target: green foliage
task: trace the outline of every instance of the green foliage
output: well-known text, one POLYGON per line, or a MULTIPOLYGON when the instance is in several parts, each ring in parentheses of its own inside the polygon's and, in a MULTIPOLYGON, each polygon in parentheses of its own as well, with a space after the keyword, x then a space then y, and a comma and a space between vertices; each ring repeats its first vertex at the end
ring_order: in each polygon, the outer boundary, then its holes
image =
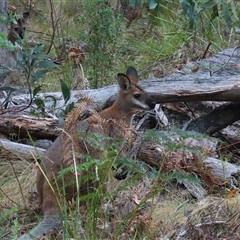
POLYGON ((16 214, 17 214, 18 208, 18 206, 13 206, 13 207, 7 210, 5 208, 4 212, 1 208, 0 211, 1 211, 0 216, 0 236, 2 236, 6 233, 6 229, 11 227, 13 223, 12 232, 11 240, 12 239, 16 239, 16 238, 18 231, 16 230, 18 230, 17 226, 18 228, 17 220, 16 220, 12 222, 10 219, 16 214))
POLYGON ((6 38, 5 34, 1 33, 0 34, 0 49, 2 48, 6 48, 10 51, 13 51, 21 49, 21 47, 16 41, 16 43, 14 46, 10 41, 9 42, 6 38))
POLYGON ((8 15, 4 14, 0 14, 0 23, 7 25, 9 23, 9 19, 8 15))
POLYGON ((70 90, 64 81, 61 79, 60 82, 63 95, 65 103, 67 103, 69 100, 71 95, 70 90))
POLYGON ((38 93, 42 90, 41 85, 38 85, 39 80, 43 78, 49 71, 50 70, 57 67, 58 66, 50 61, 44 59, 47 57, 43 54, 41 50, 42 46, 41 45, 37 45, 33 48, 29 50, 31 51, 28 52, 22 51, 19 52, 17 63, 15 68, 20 72, 24 74, 30 93, 31 94, 33 98, 33 102, 37 105, 37 111, 33 110, 32 114, 35 114, 40 111, 42 115, 43 114, 45 113, 45 105, 43 100, 39 97, 38 98, 38 93), (32 93, 32 89, 33 87, 33 91, 32 93))
MULTIPOLYGON (((89 137, 84 136, 84 141, 88 146, 92 143, 91 147, 100 151, 105 151, 105 153, 100 156, 100 159, 96 159, 86 154, 81 154, 82 163, 64 169, 60 171, 57 179, 64 179, 64 176, 70 172, 76 174, 77 179, 79 186, 83 183, 85 184, 89 181, 96 184, 93 192, 90 188, 89 192, 84 195, 78 194, 76 204, 76 210, 70 210, 70 218, 71 224, 65 224, 65 218, 67 221, 67 213, 63 208, 63 227, 64 237, 66 238, 78 236, 82 239, 84 235, 85 239, 103 239, 105 228, 98 231, 99 224, 104 226, 109 224, 109 212, 103 212, 103 203, 111 204, 120 191, 128 188, 135 187, 139 179, 145 178, 149 181, 153 181, 151 190, 149 194, 142 198, 140 200, 133 212, 131 212, 121 221, 114 222, 116 225, 113 233, 117 237, 126 228, 136 212, 140 209, 158 193, 164 184, 178 180, 185 180, 200 186, 201 182, 198 177, 193 174, 182 172, 171 172, 167 174, 164 174, 145 163, 125 157, 119 157, 119 147, 122 144, 116 140, 97 135, 90 133, 90 139, 95 139, 92 141, 85 141, 89 137), (131 177, 111 193, 106 192, 105 185, 109 177, 112 167, 116 167, 120 164, 126 166, 129 173, 131 173, 131 177), (84 234, 78 232, 82 229, 82 225, 79 219, 78 201, 86 201, 87 209, 84 224, 84 234), (101 143, 104 141, 110 142, 102 150, 101 143), (157 184, 154 184, 155 180, 157 184)), ((148 132, 147 136, 152 139, 157 139, 161 142, 164 137, 159 136, 157 132, 153 135, 148 132)), ((178 135, 183 139, 190 137, 183 131, 179 130, 178 135)), ((171 137, 169 133, 164 133, 166 144, 169 142, 171 137)), ((201 135, 196 133, 197 137, 202 137, 201 135)), ((74 180, 69 184, 74 184, 74 180)), ((195 135, 192 132, 190 136, 195 135)))
MULTIPOLYGON (((52 96, 47 96, 43 99, 39 97, 39 93, 42 92, 42 86, 40 81, 45 77, 47 73, 53 69, 59 66, 50 61, 46 60, 47 57, 42 53, 42 45, 39 44, 31 49, 24 51, 19 51, 17 60, 16 65, 8 67, 2 65, 1 67, 4 71, 0 76, 0 78, 5 78, 9 76, 9 75, 13 71, 17 72, 26 80, 24 84, 26 84, 28 88, 31 99, 31 103, 32 102, 36 104, 37 108, 32 107, 32 114, 37 115, 37 117, 40 112, 43 116, 45 113, 45 100, 49 98, 53 99, 53 108, 56 104, 56 99, 52 96)), ((0 88, 0 92, 3 91, 7 91, 8 93, 7 98, 10 98, 12 92, 16 90, 14 87, 6 86, 0 88)), ((64 97, 66 102, 70 99, 70 92, 66 87, 62 89, 64 97)))
POLYGON ((90 1, 86 0, 82 0, 82 12, 78 19, 82 25, 84 30, 80 34, 80 39, 88 44, 87 50, 88 54, 87 58, 86 65, 89 77, 88 78, 93 87, 96 88, 101 87, 109 83, 109 70, 114 68, 115 59, 119 60, 119 53, 120 49, 118 44, 122 36, 121 21, 121 15, 116 15, 111 7, 107 5, 105 0, 94 0, 90 1))
MULTIPOLYGON (((85 227, 87 230, 84 235, 85 235, 86 239, 98 239, 99 234, 97 230, 97 222, 98 224, 101 208, 101 204, 103 199, 107 197, 107 193, 105 191, 105 184, 109 176, 110 170, 111 172, 112 163, 116 157, 115 154, 103 153, 99 159, 92 158, 89 154, 81 154, 81 163, 79 163, 75 166, 73 165, 60 171, 57 177, 58 180, 63 181, 63 188, 58 190, 62 193, 64 197, 64 188, 69 185, 76 184, 76 180, 79 186, 84 186, 86 194, 81 194, 78 191, 76 198, 76 204, 74 209, 70 210, 70 214, 71 224, 69 224, 68 215, 66 209, 59 206, 62 211, 62 218, 67 220, 65 225, 63 220, 63 232, 64 238, 75 237, 79 234, 79 229, 81 229, 81 222, 77 219, 79 219, 79 203, 83 201, 86 202, 87 207, 85 227), (76 175, 76 179, 73 179, 70 183, 69 181, 68 184, 64 183, 64 176, 69 173, 72 173, 76 175), (87 188, 87 182, 91 182, 91 187, 87 188), (93 188, 93 184, 94 186, 94 191, 93 188)), ((110 139, 103 136, 95 135, 91 133, 85 133, 84 137, 79 136, 84 142, 88 139, 87 146, 88 146, 94 149, 99 150, 103 144, 102 143, 103 140, 108 141, 110 139), (89 141, 93 138, 93 142, 89 141)), ((112 149, 117 143, 115 143, 105 146, 105 150, 112 149)))
POLYGON ((184 16, 188 19, 190 29, 192 29, 196 20, 200 17, 201 12, 210 10, 211 12, 212 19, 210 20, 213 20, 221 15, 229 27, 233 27, 233 22, 232 17, 234 16, 238 21, 239 19, 238 15, 237 17, 237 12, 235 7, 234 4, 236 4, 236 1, 232 1, 228 4, 226 0, 213 0, 203 1, 185 0, 181 0, 181 4, 183 11, 184 16))
POLYGON ((49 69, 57 67, 57 65, 45 59, 46 56, 43 55, 41 49, 42 45, 36 45, 35 47, 31 49, 29 53, 25 51, 20 51, 18 57, 17 63, 16 65, 16 69, 24 73, 25 76, 29 85, 32 86, 41 78, 45 76, 49 69))
POLYGON ((201 186, 202 184, 201 180, 196 176, 196 175, 184 172, 171 172, 165 175, 161 175, 163 181, 164 179, 165 183, 167 181, 171 181, 176 180, 180 181, 181 180, 186 180, 190 182, 195 184, 196 185, 201 186))
MULTIPOLYGON (((220 16, 222 16, 222 17, 229 27, 233 27, 233 17, 239 24, 239 10, 237 10, 237 1, 235 0, 232 1, 222 0, 181 0, 178 2, 180 2, 184 16, 188 20, 190 29, 193 29, 195 22, 199 19, 202 12, 206 12, 210 11, 211 17, 211 21, 220 16)), ((160 5, 167 4, 168 1, 165 1, 166 3, 163 1, 157 0, 129 0, 129 4, 133 7, 140 4, 147 3, 148 3, 149 10, 150 9, 155 9, 160 5)))
POLYGON ((227 8, 232 21, 232 29, 226 22, 226 13, 224 16, 222 7, 224 3, 220 0, 216 1, 191 1, 190 3, 186 0, 181 1, 161 0, 158 4, 155 9, 149 10, 148 4, 139 1, 135 4, 142 4, 142 18, 137 19, 132 23, 130 31, 133 35, 125 35, 127 43, 127 49, 125 50, 128 54, 127 59, 133 61, 138 65, 138 70, 143 68, 141 78, 148 78, 150 73, 157 77, 161 77, 175 70, 177 66, 185 63, 190 60, 199 60, 202 56, 206 57, 204 53, 208 44, 210 45, 207 56, 225 48, 234 47, 239 44, 239 39, 238 35, 234 30, 239 24, 239 19, 240 9, 236 1, 227 2, 227 8))

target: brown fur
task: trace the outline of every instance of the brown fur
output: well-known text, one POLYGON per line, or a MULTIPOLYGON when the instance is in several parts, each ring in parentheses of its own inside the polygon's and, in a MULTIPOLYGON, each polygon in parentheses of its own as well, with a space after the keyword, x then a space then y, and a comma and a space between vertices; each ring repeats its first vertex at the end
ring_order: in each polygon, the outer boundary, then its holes
MULTIPOLYGON (((64 175, 64 193, 62 190, 63 185, 62 181, 56 181, 57 176, 61 169, 81 163, 86 162, 86 158, 82 157, 86 154, 90 155, 93 159, 100 159, 102 154, 96 146, 99 140, 92 138, 92 133, 107 137, 125 140, 131 139, 131 130, 128 128, 131 123, 133 113, 137 110, 153 108, 154 104, 146 92, 137 85, 137 72, 133 67, 129 67, 127 71, 127 75, 123 74, 118 74, 118 82, 120 89, 115 103, 109 108, 100 112, 99 114, 96 113, 88 119, 78 122, 78 117, 85 103, 84 103, 71 112, 66 120, 63 132, 48 150, 42 160, 41 168, 38 172, 36 182, 44 217, 43 221, 27 235, 23 235, 20 239, 32 239, 32 237, 40 236, 48 232, 58 226, 60 222, 60 216, 59 209, 63 204, 63 200, 71 201, 79 191, 81 196, 93 191, 99 186, 106 183, 106 174, 107 168, 103 173, 99 173, 99 181, 96 181, 95 172, 95 168, 75 173, 71 171, 64 175), (77 177, 86 176, 90 178, 86 181, 81 181, 78 189, 76 183, 66 186, 66 184, 76 179, 76 173, 77 177), (91 179, 91 174, 94 177, 91 179)), ((109 145, 109 138, 101 141, 101 145, 105 150, 109 145)), ((118 154, 125 154, 120 146, 118 154)), ((111 170, 111 165, 108 169, 111 170)))

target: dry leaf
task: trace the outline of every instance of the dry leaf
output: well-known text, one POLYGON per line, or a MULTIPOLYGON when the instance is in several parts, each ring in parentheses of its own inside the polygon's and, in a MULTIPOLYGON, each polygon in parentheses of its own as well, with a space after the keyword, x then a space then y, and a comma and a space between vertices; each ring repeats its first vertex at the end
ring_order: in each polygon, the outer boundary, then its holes
POLYGON ((240 188, 236 188, 228 192, 227 196, 226 194, 226 199, 234 198, 236 195, 239 189, 240 188))

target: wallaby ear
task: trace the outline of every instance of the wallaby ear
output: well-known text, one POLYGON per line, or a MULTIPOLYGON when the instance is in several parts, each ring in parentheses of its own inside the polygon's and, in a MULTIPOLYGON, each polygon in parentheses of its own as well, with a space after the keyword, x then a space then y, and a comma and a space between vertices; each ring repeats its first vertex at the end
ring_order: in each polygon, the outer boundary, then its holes
POLYGON ((131 67, 128 67, 126 74, 129 78, 131 82, 132 83, 137 85, 138 81, 138 75, 137 71, 134 67, 130 66, 131 67))
POLYGON ((24 11, 23 16, 22 22, 25 23, 28 21, 30 14, 29 12, 25 12, 24 11))
POLYGON ((131 82, 127 75, 120 73, 118 73, 117 77, 118 83, 121 89, 124 89, 122 90, 127 91, 129 88, 130 90, 131 84, 131 82))

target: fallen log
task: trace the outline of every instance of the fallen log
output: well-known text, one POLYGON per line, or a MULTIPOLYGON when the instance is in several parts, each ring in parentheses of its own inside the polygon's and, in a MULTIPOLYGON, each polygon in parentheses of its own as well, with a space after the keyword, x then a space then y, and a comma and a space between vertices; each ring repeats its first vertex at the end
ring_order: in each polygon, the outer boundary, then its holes
POLYGON ((0 114, 0 132, 5 135, 9 137, 11 139, 23 139, 27 138, 38 139, 44 139, 55 140, 56 138, 60 133, 60 128, 58 125, 58 120, 50 118, 38 118, 30 116, 24 115, 18 115, 14 114, 16 115, 1 116, 0 114))
POLYGON ((240 110, 239 112, 240 107, 240 103, 228 103, 220 106, 216 108, 208 114, 204 115, 189 122, 187 126, 186 125, 185 130, 194 131, 208 134, 210 135, 215 133, 215 132, 219 131, 235 122, 240 119, 240 110))
POLYGON ((0 139, 0 144, 1 148, 3 148, 7 151, 17 156, 18 157, 25 159, 37 159, 42 156, 43 153, 44 155, 45 149, 39 148, 24 144, 12 142, 8 140, 2 139, 0 139))
MULTIPOLYGON (((194 66, 198 66, 199 70, 193 74, 191 70, 191 66, 186 65, 182 71, 163 78, 155 78, 153 77, 141 82, 140 84, 152 97, 156 102, 160 103, 186 101, 240 101, 240 50, 236 48, 234 49, 227 49, 207 59, 200 61, 194 63, 194 66)), ((80 95, 86 95, 93 99, 93 103, 97 105, 100 108, 104 108, 113 102, 116 96, 118 89, 117 84, 99 89, 87 90, 80 90, 72 91, 72 95, 69 102, 77 102, 80 95)), ((52 98, 56 98, 55 114, 66 105, 61 92, 55 93, 43 93, 38 95, 45 103, 46 112, 53 112, 52 108, 55 103, 52 98)), ((19 105, 13 107, 13 109, 17 109, 21 108, 29 103, 29 95, 21 95, 13 96, 12 100, 19 105)), ((2 114, 11 110, 10 109, 6 109, 1 109, 2 114)), ((6 100, 4 99, 0 99, 0 104, 6 100)))
MULTIPOLYGON (((12 114, 6 115, 0 115, 0 133, 4 134, 12 139, 23 139, 31 137, 33 140, 40 139, 47 139, 52 141, 56 139, 59 135, 61 131, 58 120, 54 118, 37 118, 32 116, 12 114)), ((209 113, 201 116, 197 118, 191 120, 185 123, 183 129, 189 131, 194 131, 211 135, 219 131, 232 124, 240 119, 240 103, 225 103, 215 108, 209 113)), ((151 117, 154 118, 154 116, 151 117)))

